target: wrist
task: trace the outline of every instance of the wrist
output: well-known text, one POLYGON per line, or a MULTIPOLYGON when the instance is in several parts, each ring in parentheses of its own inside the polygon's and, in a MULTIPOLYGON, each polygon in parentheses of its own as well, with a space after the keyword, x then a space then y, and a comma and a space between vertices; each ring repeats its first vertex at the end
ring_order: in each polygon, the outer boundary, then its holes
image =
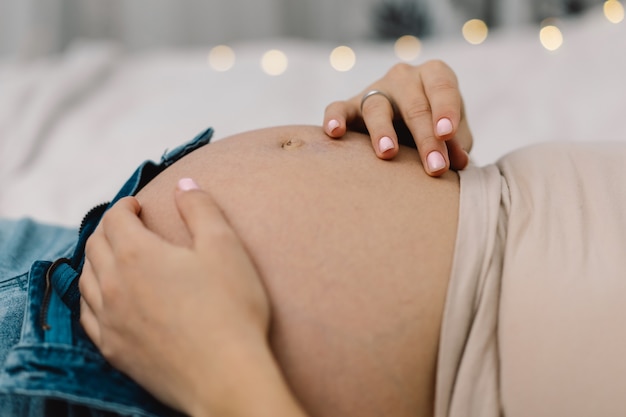
POLYGON ((303 417, 305 414, 288 387, 266 343, 241 343, 226 349, 219 363, 210 379, 210 384, 197 384, 196 395, 197 400, 190 410, 189 414, 194 417, 222 416, 235 417, 255 416, 259 417, 280 415, 286 417, 303 417))

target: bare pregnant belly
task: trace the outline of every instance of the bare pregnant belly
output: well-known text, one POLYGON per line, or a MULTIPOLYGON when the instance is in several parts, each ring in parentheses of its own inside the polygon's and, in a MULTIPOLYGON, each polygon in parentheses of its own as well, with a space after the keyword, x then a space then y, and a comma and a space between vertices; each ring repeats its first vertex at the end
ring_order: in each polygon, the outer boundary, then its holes
POLYGON ((166 170, 139 193, 143 219, 151 229, 173 241, 186 244, 190 238, 175 209, 173 195, 178 178, 192 177, 215 197, 248 248, 260 272, 273 306, 273 320, 270 340, 273 351, 295 395, 312 416, 400 416, 432 415, 436 360, 441 319, 453 255, 457 223, 459 193, 457 176, 453 172, 436 180, 424 174, 417 152, 404 147, 393 162, 376 159, 368 137, 354 133, 339 141, 328 139, 318 127, 292 126, 251 132, 224 139, 193 152, 166 170))

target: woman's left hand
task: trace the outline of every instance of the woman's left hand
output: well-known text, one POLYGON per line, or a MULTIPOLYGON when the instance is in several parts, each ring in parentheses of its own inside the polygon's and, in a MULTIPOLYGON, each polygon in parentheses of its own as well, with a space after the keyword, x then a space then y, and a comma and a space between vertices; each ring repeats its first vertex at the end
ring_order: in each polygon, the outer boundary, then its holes
POLYGON ((420 65, 396 64, 379 80, 372 84, 361 93, 348 100, 331 103, 326 109, 324 117, 324 129, 328 136, 335 139, 341 138, 351 126, 364 125, 370 134, 375 154, 382 159, 393 159, 399 150, 398 135, 394 127, 394 121, 401 121, 408 129, 414 140, 422 159, 424 169, 430 176, 440 176, 450 168, 460 170, 467 166, 473 141, 466 117, 463 102, 456 75, 448 65, 441 61, 433 60, 420 65))
POLYGON ((251 353, 268 352, 267 337, 270 315, 269 303, 256 270, 243 245, 209 194, 197 189, 192 180, 180 182, 176 195, 177 206, 192 238, 192 247, 181 247, 170 244, 146 228, 138 217, 141 208, 134 196, 122 199, 106 213, 101 223, 87 242, 85 265, 80 279, 81 301, 81 322, 87 334, 110 362, 166 403, 185 412, 191 412, 213 392, 221 392, 227 384, 228 375, 235 373, 230 366, 238 361, 232 356, 251 353), (183 191, 186 183, 192 190, 183 191))

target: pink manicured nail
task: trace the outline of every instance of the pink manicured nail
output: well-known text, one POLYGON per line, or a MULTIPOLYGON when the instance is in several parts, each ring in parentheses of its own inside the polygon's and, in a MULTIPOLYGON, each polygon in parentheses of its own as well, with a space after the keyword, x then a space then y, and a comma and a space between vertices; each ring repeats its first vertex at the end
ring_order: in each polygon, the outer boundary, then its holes
POLYGON ((427 157, 427 161, 428 167, 430 172, 436 172, 442 169, 446 166, 445 160, 440 152, 436 151, 432 151, 427 157))
POLYGON ((329 121, 327 127, 329 133, 333 133, 335 129, 339 127, 340 125, 340 124, 337 120, 333 119, 329 121))
POLYGON ((447 118, 443 118, 438 121, 436 127, 438 137, 439 136, 444 136, 451 133, 453 129, 452 122, 447 118))
POLYGON ((183 178, 178 181, 178 188, 183 191, 187 191, 192 190, 199 189, 198 185, 193 179, 189 178, 183 178))
POLYGON ((382 137, 379 141, 379 149, 380 153, 384 153, 389 150, 394 148, 395 146, 391 138, 384 136, 386 137, 382 137))

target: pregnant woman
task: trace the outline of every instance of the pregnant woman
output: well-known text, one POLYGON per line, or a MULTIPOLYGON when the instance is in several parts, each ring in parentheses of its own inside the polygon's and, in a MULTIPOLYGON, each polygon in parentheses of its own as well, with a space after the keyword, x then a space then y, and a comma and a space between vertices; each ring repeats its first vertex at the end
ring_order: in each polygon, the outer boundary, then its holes
POLYGON ((3 256, 3 277, 14 304, 26 311, 17 325, 8 326, 0 391, 7 395, 0 403, 35 416, 40 409, 55 415, 104 412, 126 415, 171 415, 174 409, 189 415, 397 416, 586 415, 593 409, 612 416, 622 410, 620 389, 626 382, 626 370, 619 367, 626 342, 623 331, 624 268, 626 187, 622 165, 626 157, 624 145, 544 145, 515 152, 494 165, 452 172, 465 166, 471 142, 454 74, 440 62, 417 67, 398 66, 360 96, 328 107, 323 131, 320 127, 289 126, 244 133, 207 145, 210 130, 156 164, 146 164, 133 176, 110 205, 94 209, 84 220, 77 240, 55 231, 54 244, 33 238, 39 227, 10 224, 3 256), (20 249, 36 240, 41 260, 24 272, 20 249), (397 144, 407 138, 393 129, 394 114, 404 120, 420 151, 397 144), (364 122, 370 136, 346 131, 346 126, 364 122))

